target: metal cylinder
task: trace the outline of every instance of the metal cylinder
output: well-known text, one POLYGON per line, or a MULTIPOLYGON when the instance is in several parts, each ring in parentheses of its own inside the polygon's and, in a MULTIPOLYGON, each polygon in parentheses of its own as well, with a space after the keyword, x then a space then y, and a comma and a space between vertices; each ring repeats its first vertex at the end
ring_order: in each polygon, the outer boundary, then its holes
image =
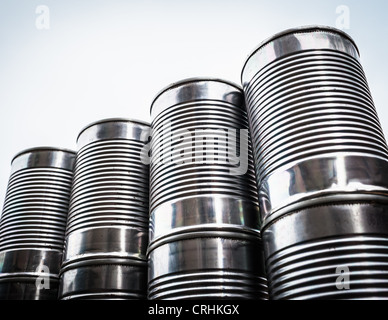
POLYGON ((123 119, 108 119, 91 124, 81 131, 77 142, 78 146, 66 233, 65 251, 61 271, 59 297, 63 299, 141 299, 146 297, 147 273, 146 251, 148 242, 148 223, 149 219, 148 208, 149 166, 144 162, 142 153, 146 147, 150 133, 149 125, 142 122, 123 119))
POLYGON ((149 274, 148 299, 266 299, 267 291, 262 254, 257 196, 257 189, 255 184, 252 154, 248 137, 248 125, 241 88, 224 80, 203 78, 201 79, 188 79, 171 85, 158 94, 151 107, 152 127, 150 182, 150 244, 148 250, 149 274))
POLYGON ((388 181, 385 177, 388 170, 388 149, 360 61, 359 52, 353 40, 344 32, 328 27, 313 26, 289 30, 274 36, 263 43, 248 57, 243 70, 242 79, 252 137, 259 192, 259 201, 263 226, 262 230, 271 297, 275 299, 352 298, 386 297, 388 290, 388 278, 386 270, 388 255, 386 248, 388 238, 387 217, 388 181), (342 267, 348 270, 350 289, 341 290, 342 286, 335 282, 340 278, 337 273, 342 267))
POLYGON ((59 273, 63 250, 66 224, 75 156, 74 152, 61 149, 43 147, 26 150, 16 155, 12 162, 12 168, 3 209, 0 225, 0 300, 56 300, 58 295, 59 273))

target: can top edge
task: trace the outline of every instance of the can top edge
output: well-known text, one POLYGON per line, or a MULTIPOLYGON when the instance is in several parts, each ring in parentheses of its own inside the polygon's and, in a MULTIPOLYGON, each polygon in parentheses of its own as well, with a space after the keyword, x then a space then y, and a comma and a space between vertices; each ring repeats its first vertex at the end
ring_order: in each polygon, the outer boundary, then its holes
POLYGON ((135 119, 125 118, 106 118, 108 119, 104 119, 93 122, 83 128, 78 135, 76 141, 78 142, 81 135, 88 129, 94 126, 106 123, 112 122, 124 122, 137 124, 149 127, 152 126, 148 122, 135 119))
POLYGON ((241 86, 231 81, 213 77, 194 77, 190 78, 187 78, 170 84, 165 87, 157 93, 151 104, 150 111, 151 115, 153 106, 157 99, 167 91, 183 85, 195 82, 206 82, 204 81, 218 82, 226 84, 236 88, 237 89, 242 92, 242 90, 243 90, 241 86))
POLYGON ((19 157, 25 154, 33 152, 45 152, 43 151, 59 152, 70 153, 68 154, 76 155, 76 152, 72 150, 64 148, 60 148, 47 146, 42 146, 44 147, 39 147, 29 148, 22 151, 16 154, 13 158, 11 162, 11 166, 15 160, 19 157))
POLYGON ((271 42, 280 38, 287 35, 306 32, 325 31, 339 34, 349 40, 353 44, 359 55, 360 53, 355 41, 350 35, 343 31, 339 29, 333 27, 321 25, 309 25, 305 26, 302 26, 288 29, 278 33, 268 38, 260 43, 247 57, 243 66, 241 74, 241 82, 243 82, 243 76, 245 68, 248 62, 253 55, 263 47, 271 42))

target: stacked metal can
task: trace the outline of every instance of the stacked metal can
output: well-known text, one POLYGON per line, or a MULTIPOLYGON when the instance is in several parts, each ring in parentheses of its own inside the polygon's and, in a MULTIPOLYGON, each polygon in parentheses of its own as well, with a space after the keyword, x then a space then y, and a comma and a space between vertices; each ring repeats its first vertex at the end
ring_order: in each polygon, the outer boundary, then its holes
POLYGON ((347 34, 332 28, 315 26, 289 30, 275 36, 261 44, 247 60, 243 70, 242 77, 252 137, 259 193, 259 200, 263 225, 262 229, 271 299, 353 299, 388 298, 388 149, 360 61, 358 50, 354 42, 347 34))
POLYGON ((25 150, 17 155, 12 162, 12 169, 5 200, 0 226, 0 300, 56 300, 58 294, 59 274, 63 251, 66 224, 75 157, 75 153, 67 150, 45 147, 25 150))
POLYGON ((148 242, 148 224, 149 220, 148 207, 149 169, 147 155, 143 155, 143 149, 146 149, 150 133, 149 125, 142 122, 123 119, 108 119, 91 124, 80 133, 78 140, 78 147, 66 234, 66 244, 61 273, 59 298, 64 299, 141 299, 146 297, 147 275, 146 253, 148 242))
POLYGON ((202 78, 200 79, 188 79, 171 85, 158 94, 151 107, 152 129, 150 180, 150 244, 148 250, 149 272, 148 297, 152 299, 170 300, 177 299, 267 299, 267 289, 262 254, 257 196, 253 167, 253 160, 248 137, 248 122, 244 107, 242 88, 223 80, 202 78))

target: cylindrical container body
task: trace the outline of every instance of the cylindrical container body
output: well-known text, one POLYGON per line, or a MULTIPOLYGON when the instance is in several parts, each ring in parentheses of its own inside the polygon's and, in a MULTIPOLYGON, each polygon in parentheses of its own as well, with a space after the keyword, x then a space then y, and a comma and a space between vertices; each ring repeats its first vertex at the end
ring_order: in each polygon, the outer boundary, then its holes
POLYGON ((242 88, 226 81, 215 79, 187 79, 172 85, 162 91, 154 100, 151 111, 152 123, 152 140, 151 145, 152 159, 150 171, 150 245, 148 251, 149 271, 148 299, 226 299, 267 298, 267 290, 263 264, 257 196, 252 155, 249 142, 247 117, 244 108, 242 88))
MULTIPOLYGON (((320 281, 332 280, 337 267, 347 263, 345 254, 336 256, 335 249, 343 244, 342 240, 349 239, 349 263, 365 264, 363 283, 370 283, 364 287, 366 294, 360 293, 359 297, 373 296, 378 297, 388 290, 388 286, 374 276, 373 256, 368 254, 363 255, 355 249, 363 245, 363 236, 367 247, 371 236, 382 248, 386 241, 380 227, 360 218, 376 210, 380 220, 385 221, 388 217, 376 203, 384 207, 388 197, 388 181, 385 177, 388 170, 388 149, 360 61, 358 50, 353 40, 344 32, 328 27, 304 27, 283 32, 264 42, 248 59, 244 67, 242 78, 252 138, 259 193, 259 201, 263 226, 262 232, 265 245, 272 298, 356 298, 357 294, 348 290, 332 289, 336 286, 335 281, 327 286, 319 286, 320 281), (305 272, 309 267, 304 259, 316 259, 312 250, 321 255, 323 265, 318 264, 320 271, 305 272), (288 263, 299 263, 294 272, 288 263), (309 295, 315 280, 318 288, 309 295), (347 208, 346 220, 339 214, 347 208), (360 236, 361 241, 352 242, 352 238, 360 236), (342 232, 335 233, 338 227, 342 232)), ((382 261, 388 261, 388 256, 383 250, 380 257, 382 261)), ((385 273, 382 263, 378 268, 380 275, 385 273)), ((350 276, 358 276, 350 270, 350 276)))
POLYGON ((108 119, 91 124, 79 133, 78 146, 66 233, 65 251, 61 270, 59 299, 142 299, 146 297, 147 274, 146 252, 148 241, 148 224, 149 218, 148 209, 149 167, 147 160, 147 152, 143 153, 147 146, 150 133, 149 125, 142 122, 123 119, 108 119))
POLYGON ((0 225, 0 300, 56 300, 58 294, 59 274, 63 250, 66 225, 75 157, 75 152, 59 149, 43 147, 25 150, 17 155, 12 162, 12 169, 5 200, 0 225))
POLYGON ((271 224, 265 229, 263 237, 266 250, 268 279, 273 299, 296 299, 300 300, 317 299, 388 299, 388 231, 387 204, 358 201, 306 208, 286 215, 277 222, 271 224))

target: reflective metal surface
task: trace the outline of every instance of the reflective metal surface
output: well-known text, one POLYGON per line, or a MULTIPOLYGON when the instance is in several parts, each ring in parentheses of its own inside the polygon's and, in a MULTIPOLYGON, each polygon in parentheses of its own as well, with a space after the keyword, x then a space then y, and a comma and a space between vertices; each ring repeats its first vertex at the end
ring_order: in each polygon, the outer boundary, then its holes
POLYGON ((31 168, 47 168, 45 167, 64 169, 64 170, 73 171, 74 163, 74 151, 66 149, 57 148, 49 147, 39 147, 35 148, 27 149, 19 153, 13 158, 12 162, 11 173, 14 173, 20 170, 31 168))
POLYGON ((64 299, 145 299, 147 275, 146 254, 148 242, 148 202, 149 168, 147 164, 143 164, 141 156, 142 150, 148 142, 150 131, 149 125, 136 121, 121 119, 108 119, 91 124, 83 129, 78 139, 78 151, 76 161, 66 233, 66 246, 62 265, 59 298, 64 299))
POLYGON ((0 300, 49 300, 57 299, 59 272, 62 257, 66 224, 75 156, 73 151, 45 147, 26 150, 20 153, 14 158, 0 225, 0 300))
POLYGON ((271 175, 262 186, 260 193, 263 217, 267 225, 287 212, 297 210, 307 206, 351 200, 388 202, 388 179, 387 160, 371 157, 367 155, 361 156, 353 156, 339 151, 336 155, 304 161, 289 167, 285 167, 271 175))
POLYGON ((259 230, 260 226, 259 219, 259 214, 257 204, 241 199, 235 199, 217 195, 210 197, 200 197, 168 202, 160 206, 152 212, 150 219, 150 236, 154 242, 167 235, 170 237, 176 234, 188 233, 200 229, 201 231, 222 228, 225 230, 233 230, 237 228, 245 232, 258 236, 260 235, 259 230))
POLYGON ((263 236, 267 259, 267 268, 271 295, 272 299, 298 299, 302 300, 313 299, 388 299, 388 270, 388 206, 384 204, 350 202, 346 204, 330 205, 315 207, 292 213, 268 227, 263 236), (348 290, 342 290, 337 287, 340 276, 348 275, 348 290))
POLYGON ((241 156, 239 162, 231 162, 231 155, 239 150, 242 155, 244 151, 242 143, 244 137, 240 130, 248 129, 247 117, 244 108, 242 90, 234 84, 218 79, 187 79, 171 85, 158 94, 151 107, 152 125, 152 139, 151 143, 152 157, 150 176, 150 244, 148 249, 149 275, 148 298, 153 299, 204 299, 267 298, 264 269, 257 266, 261 263, 260 225, 252 154, 247 134, 246 141, 246 169, 239 174, 235 174, 244 164, 241 156), (236 252, 238 248, 242 249, 239 254, 231 254, 236 252), (228 143, 223 144, 225 137, 226 132, 228 143))
POLYGON ((246 237, 246 239, 237 239, 241 235, 225 234, 214 232, 209 234, 198 235, 194 238, 181 239, 161 245, 152 250, 150 255, 151 267, 150 271, 149 298, 167 300, 186 299, 262 299, 267 296, 267 285, 264 273, 263 257, 259 250, 262 246, 258 237, 246 237))
POLYGON ((352 192, 382 194, 387 184, 379 176, 382 168, 387 167, 388 150, 363 70, 358 57, 358 50, 353 41, 341 31, 324 27, 307 27, 286 31, 268 40, 249 57, 242 74, 255 154, 257 176, 262 212, 264 223, 273 214, 294 202, 338 192, 352 192))
POLYGON ((388 235, 386 209, 388 190, 386 173, 388 169, 388 149, 360 61, 358 50, 353 40, 343 32, 329 27, 314 26, 288 30, 279 34, 264 42, 248 59, 244 67, 242 77, 252 137, 259 195, 263 236, 271 298, 276 299, 330 299, 385 298, 388 287, 386 279, 386 241, 388 235), (336 286, 336 267, 350 266, 351 290, 339 290, 336 286))
POLYGON ((108 264, 106 259, 103 264, 94 264, 82 265, 63 273, 61 281, 61 292, 72 292, 72 294, 62 297, 63 300, 77 299, 88 300, 136 300, 144 297, 145 288, 144 284, 147 280, 146 267, 146 263, 139 265, 135 263, 130 263, 126 264, 122 263, 112 263, 108 264))
POLYGON ((243 68, 242 75, 242 81, 244 88, 256 76, 258 71, 265 68, 269 68, 269 65, 278 59, 304 52, 320 50, 327 51, 334 51, 340 53, 344 53, 359 61, 359 51, 353 39, 346 33, 338 29, 327 26, 303 26, 305 27, 293 28, 279 33, 262 42, 248 57, 243 68))

